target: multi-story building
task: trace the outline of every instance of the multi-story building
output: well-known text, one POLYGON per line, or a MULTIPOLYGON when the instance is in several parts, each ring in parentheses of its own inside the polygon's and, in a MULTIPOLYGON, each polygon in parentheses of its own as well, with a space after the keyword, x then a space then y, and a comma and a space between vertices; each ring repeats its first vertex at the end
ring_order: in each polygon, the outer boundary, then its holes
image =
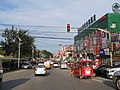
POLYGON ((81 53, 82 53, 83 57, 87 56, 92 59, 94 60, 95 58, 99 57, 102 64, 105 63, 103 64, 108 63, 110 63, 110 51, 109 44, 111 43, 115 43, 114 50, 112 52, 112 60, 114 61, 119 60, 120 62, 120 14, 118 13, 108 13, 106 14, 99 19, 98 20, 94 20, 95 18, 96 17, 92 18, 82 26, 78 29, 78 36, 77 34, 74 38, 74 48, 76 52, 81 53), (102 30, 99 30, 100 29, 102 30))

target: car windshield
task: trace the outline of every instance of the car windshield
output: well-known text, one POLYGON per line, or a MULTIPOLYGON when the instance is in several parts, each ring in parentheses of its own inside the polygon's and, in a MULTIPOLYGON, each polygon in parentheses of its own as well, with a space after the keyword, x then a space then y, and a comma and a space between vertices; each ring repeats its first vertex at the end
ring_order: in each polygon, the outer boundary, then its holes
POLYGON ((100 67, 101 66, 97 66, 93 69, 99 69, 100 67))
POLYGON ((24 63, 23 65, 30 65, 28 63, 24 63))
POLYGON ((91 66, 92 64, 92 62, 83 62, 82 65, 85 66, 91 66))
POLYGON ((45 68, 45 66, 43 65, 37 65, 36 68, 45 68))
POLYGON ((53 64, 57 64, 59 63, 55 63, 53 64))

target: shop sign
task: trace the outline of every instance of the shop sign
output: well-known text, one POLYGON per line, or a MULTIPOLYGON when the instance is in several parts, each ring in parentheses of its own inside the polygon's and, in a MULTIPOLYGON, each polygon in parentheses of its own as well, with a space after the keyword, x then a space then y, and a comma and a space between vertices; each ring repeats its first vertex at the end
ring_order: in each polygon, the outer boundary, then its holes
POLYGON ((99 55, 101 56, 105 56, 105 54, 104 49, 103 49, 99 51, 99 55))
POLYGON ((100 59, 98 58, 99 59, 95 59, 95 66, 99 66, 100 64, 100 59))
POLYGON ((93 54, 94 50, 93 52, 93 49, 90 49, 90 53, 93 54))
POLYGON ((90 50, 86 50, 86 53, 89 54, 90 54, 90 50))
POLYGON ((114 50, 115 55, 120 55, 120 43, 118 42, 114 42, 116 45, 115 52, 114 50))
POLYGON ((120 13, 120 5, 118 3, 114 3, 112 6, 112 9, 114 13, 120 13))
POLYGON ((85 51, 84 50, 80 51, 83 53, 81 54, 85 54, 85 51))
POLYGON ((108 47, 107 49, 104 49, 105 55, 110 55, 108 47))
POLYGON ((120 47, 120 43, 118 43, 117 46, 120 47))
POLYGON ((100 22, 101 22, 106 19, 106 16, 104 16, 100 18, 99 21, 100 22))

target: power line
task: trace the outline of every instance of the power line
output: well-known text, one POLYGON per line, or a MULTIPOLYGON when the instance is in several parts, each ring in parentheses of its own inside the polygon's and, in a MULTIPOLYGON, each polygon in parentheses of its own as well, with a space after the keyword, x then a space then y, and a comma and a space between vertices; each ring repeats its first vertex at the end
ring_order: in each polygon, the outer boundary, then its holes
MULTIPOLYGON (((22 27, 32 27, 45 28, 55 28, 62 29, 66 29, 68 27, 56 26, 48 26, 36 25, 25 25, 13 24, 0 24, 2 26, 7 26, 11 27, 9 26, 22 27)), ((71 29, 79 29, 76 27, 71 27, 71 29)))
POLYGON ((41 38, 52 39, 56 39, 69 40, 73 40, 73 38, 62 38, 50 37, 45 37, 37 36, 33 36, 33 38, 41 38))
MULTIPOLYGON (((6 27, 4 26, 15 27, 30 27, 28 28, 32 27, 45 28, 54 28, 57 29, 55 28, 62 29, 60 28, 64 29, 65 28, 66 30, 66 27, 56 26, 40 26, 28 25, 24 25, 10 24, 0 24, 0 25, 6 27)), ((64 38, 52 37, 46 36, 48 37, 40 36, 35 36, 31 34, 39 35, 37 34, 39 33, 31 32, 29 33, 33 36, 31 37, 37 38, 41 38, 50 39, 54 39, 67 40, 73 40, 73 38, 64 38)), ((58 34, 62 33, 63 34, 68 32, 58 32, 54 31, 56 32, 51 31, 53 32, 47 31, 43 31, 45 32, 39 32, 40 34, 43 33, 41 34, 45 33, 43 34, 47 33, 45 34, 50 33, 60 33, 58 34)), ((0 30, 0 33, 3 31, 5 30, 0 30)), ((29 31, 32 30, 34 29, 29 29, 31 30, 28 29, 29 31)), ((73 33, 78 33, 76 32, 70 32, 73 33)), ((73 28, 75 29, 74 26, 73 28)), ((37 28, 36 30, 38 30, 37 28)))
POLYGON ((46 28, 65 28, 67 27, 55 26, 46 26, 38 25, 40 26, 34 25, 25 25, 13 24, 0 24, 0 25, 5 26, 9 26, 22 27, 36 27, 43 28, 41 27, 46 28))

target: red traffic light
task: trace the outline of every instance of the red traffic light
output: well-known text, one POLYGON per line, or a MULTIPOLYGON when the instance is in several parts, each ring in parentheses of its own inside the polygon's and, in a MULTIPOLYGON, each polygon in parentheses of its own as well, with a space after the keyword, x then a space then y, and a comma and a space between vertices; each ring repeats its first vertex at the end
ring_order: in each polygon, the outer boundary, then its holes
POLYGON ((70 27, 70 24, 67 24, 67 27, 70 27))
POLYGON ((67 24, 67 32, 70 32, 70 24, 67 24))

